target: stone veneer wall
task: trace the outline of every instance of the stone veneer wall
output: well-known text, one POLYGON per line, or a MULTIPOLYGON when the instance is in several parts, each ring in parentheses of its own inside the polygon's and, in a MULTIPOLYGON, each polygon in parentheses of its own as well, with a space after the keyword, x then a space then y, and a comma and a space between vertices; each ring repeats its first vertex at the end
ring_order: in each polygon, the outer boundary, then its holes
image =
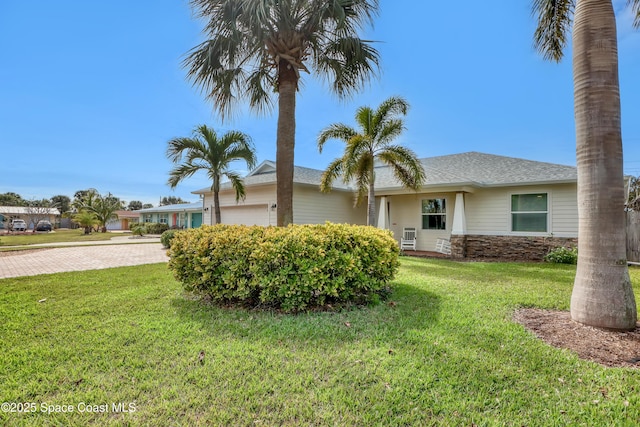
POLYGON ((539 237, 511 236, 467 235, 452 235, 450 239, 452 252, 451 255, 454 259, 466 258, 470 259, 487 258, 497 258, 516 261, 527 260, 541 261, 548 252, 552 249, 563 246, 568 247, 573 247, 577 246, 577 238, 539 237))

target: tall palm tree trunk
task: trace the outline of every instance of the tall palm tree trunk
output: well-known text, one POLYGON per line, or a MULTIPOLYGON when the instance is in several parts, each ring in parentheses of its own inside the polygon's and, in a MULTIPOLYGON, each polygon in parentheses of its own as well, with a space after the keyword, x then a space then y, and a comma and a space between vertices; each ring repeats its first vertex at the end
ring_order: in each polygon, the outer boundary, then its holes
POLYGON ((578 183, 579 241, 577 271, 571 301, 571 316, 575 321, 596 327, 621 330, 629 330, 635 327, 637 318, 636 307, 626 262, 623 169, 618 71, 618 60, 615 17, 611 0, 578 0, 576 5, 573 35, 573 61, 578 183))
POLYGON ((286 226, 293 222, 293 187, 295 132, 295 112, 297 81, 297 74, 285 60, 281 60, 280 64, 278 92, 279 93, 278 102, 279 106, 277 129, 276 171, 277 189, 277 226, 286 226))
POLYGON ((220 224, 221 222, 221 212, 219 198, 219 191, 215 189, 213 193, 214 201, 215 220, 215 224, 220 224))
POLYGON ((374 163, 372 159, 370 174, 370 180, 368 188, 368 225, 376 227, 375 195, 374 180, 375 180, 374 163))

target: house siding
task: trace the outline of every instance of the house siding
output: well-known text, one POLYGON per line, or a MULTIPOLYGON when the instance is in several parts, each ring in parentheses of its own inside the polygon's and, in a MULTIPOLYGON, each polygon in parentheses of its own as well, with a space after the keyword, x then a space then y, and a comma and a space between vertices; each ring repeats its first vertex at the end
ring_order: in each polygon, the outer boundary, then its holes
POLYGON ((576 184, 564 184, 560 185, 508 187, 493 189, 482 189, 475 192, 465 194, 465 203, 467 230, 468 235, 523 235, 523 233, 511 232, 511 211, 510 202, 512 194, 545 193, 549 195, 548 199, 549 219, 547 233, 527 233, 534 235, 548 235, 552 234, 558 237, 577 238, 577 227, 578 223, 576 193, 576 184))
POLYGON ((354 194, 350 192, 337 191, 333 191, 329 193, 321 193, 317 187, 305 186, 298 186, 294 189, 293 202, 294 224, 322 224, 328 221, 335 223, 346 223, 363 225, 366 224, 366 207, 364 204, 358 207, 354 207, 354 194))

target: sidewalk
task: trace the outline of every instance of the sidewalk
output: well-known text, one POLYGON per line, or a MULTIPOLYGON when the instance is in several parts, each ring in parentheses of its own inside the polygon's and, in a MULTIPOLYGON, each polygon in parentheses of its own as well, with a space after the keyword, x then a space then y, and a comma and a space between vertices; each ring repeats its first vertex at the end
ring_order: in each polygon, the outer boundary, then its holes
POLYGON ((131 239, 127 235, 106 241, 58 243, 33 245, 28 246, 34 250, 0 252, 0 278, 6 278, 73 271, 78 271, 157 263, 169 261, 165 250, 159 242, 159 237, 147 238, 135 238, 131 239), (51 248, 51 246, 69 246, 67 247, 57 247, 51 248))
POLYGON ((119 236, 113 237, 109 240, 101 240, 78 242, 60 242, 44 243, 28 245, 4 246, 0 247, 3 249, 22 248, 28 247, 29 248, 57 247, 72 246, 83 246, 106 245, 133 244, 150 243, 160 243, 160 236, 156 235, 148 235, 141 237, 127 235, 125 236, 119 236))

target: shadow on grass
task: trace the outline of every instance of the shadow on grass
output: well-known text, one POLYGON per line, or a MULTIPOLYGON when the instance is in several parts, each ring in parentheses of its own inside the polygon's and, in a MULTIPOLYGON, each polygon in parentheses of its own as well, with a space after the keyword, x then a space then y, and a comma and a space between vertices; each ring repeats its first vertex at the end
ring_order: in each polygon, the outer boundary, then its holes
POLYGON ((250 309, 233 306, 220 306, 186 294, 172 300, 171 304, 182 321, 187 322, 198 322, 208 335, 227 338, 282 342, 334 342, 350 343, 365 340, 385 340, 394 339, 407 330, 420 330, 427 329, 437 322, 440 315, 440 299, 438 295, 403 283, 395 283, 393 292, 388 300, 377 305, 365 306, 354 306, 337 308, 332 311, 317 311, 292 314, 283 313, 273 310, 250 309))

